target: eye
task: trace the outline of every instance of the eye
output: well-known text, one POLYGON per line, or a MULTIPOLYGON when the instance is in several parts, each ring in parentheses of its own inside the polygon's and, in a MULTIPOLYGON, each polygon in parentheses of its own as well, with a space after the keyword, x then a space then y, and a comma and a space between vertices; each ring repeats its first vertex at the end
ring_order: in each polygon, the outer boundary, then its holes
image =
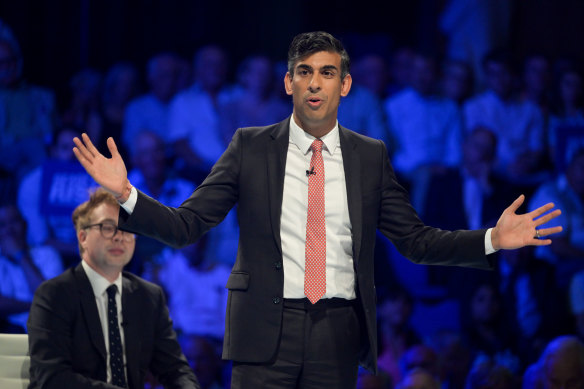
POLYGON ((102 229, 105 233, 112 234, 115 232, 116 228, 114 225, 110 224, 103 224, 102 227, 102 229))

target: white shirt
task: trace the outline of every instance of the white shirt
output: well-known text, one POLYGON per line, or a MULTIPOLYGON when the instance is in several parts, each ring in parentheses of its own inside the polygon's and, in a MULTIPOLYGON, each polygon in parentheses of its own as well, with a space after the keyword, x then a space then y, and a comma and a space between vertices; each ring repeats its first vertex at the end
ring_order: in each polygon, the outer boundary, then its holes
MULTIPOLYGON (((285 172, 281 221, 281 235, 284 275, 284 298, 304 298, 304 283, 306 230, 308 199, 308 178, 305 171, 309 168, 312 155, 310 147, 315 138, 304 131, 297 125, 293 117, 290 121, 290 133, 285 172)), ((355 277, 353 265, 351 228, 342 155, 340 145, 338 123, 331 131, 320 139, 323 141, 323 155, 325 182, 326 260, 326 292, 323 298, 338 297, 348 299, 355 299, 355 277)))
MULTIPOLYGON (((107 310, 108 312, 108 303, 107 288, 112 284, 88 265, 83 259, 81 263, 93 289, 105 343, 106 353, 107 382, 110 383, 112 378, 110 363, 109 336, 107 310)), ((118 291, 115 298, 117 307, 118 327, 119 325, 122 346, 124 366, 126 367, 127 362, 125 352, 125 341, 124 332, 122 326, 123 319, 122 314, 122 304, 121 300, 122 286, 122 278, 121 273, 113 283, 117 286, 118 291)), ((124 371, 127 379, 127 371, 125 367, 124 371)))

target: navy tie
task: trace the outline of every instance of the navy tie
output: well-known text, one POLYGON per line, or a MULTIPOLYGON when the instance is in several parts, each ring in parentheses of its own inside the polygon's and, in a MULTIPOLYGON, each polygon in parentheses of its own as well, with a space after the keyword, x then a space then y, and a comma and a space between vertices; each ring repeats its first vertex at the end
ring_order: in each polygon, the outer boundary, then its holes
POLYGON ((118 322, 117 305, 115 297, 117 292, 117 286, 114 284, 107 288, 108 300, 108 317, 109 339, 110 359, 110 363, 112 378, 112 384, 123 388, 127 388, 126 380, 124 371, 123 352, 118 322))

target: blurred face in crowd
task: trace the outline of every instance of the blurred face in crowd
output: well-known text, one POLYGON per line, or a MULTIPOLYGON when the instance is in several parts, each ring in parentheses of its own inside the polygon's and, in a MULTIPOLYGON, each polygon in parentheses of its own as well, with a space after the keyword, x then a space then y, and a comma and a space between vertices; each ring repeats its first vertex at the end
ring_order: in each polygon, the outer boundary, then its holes
POLYGON ((74 155, 72 150, 74 145, 72 141, 74 137, 78 136, 78 133, 73 130, 66 129, 59 132, 56 139, 54 144, 51 150, 51 157, 57 160, 64 161, 71 161, 75 159, 74 155))
POLYGON ((109 227, 118 225, 118 220, 119 208, 108 203, 101 203, 91 212, 88 225, 96 225, 93 227, 83 228, 78 231, 78 237, 79 243, 83 250, 82 257, 95 271, 112 281, 116 278, 122 270, 124 266, 128 264, 134 252, 135 246, 135 238, 133 234, 117 230, 114 236, 109 238, 105 237, 106 231, 102 232, 97 224, 103 224, 109 227))
POLYGON ((411 85, 420 95, 428 95, 434 92, 436 80, 436 65, 434 60, 417 54, 413 59, 411 71, 411 85))
POLYGON ((496 147, 496 138, 494 133, 485 128, 475 128, 465 141, 463 149, 463 157, 466 164, 491 163, 495 157, 496 147))
POLYGON ((142 131, 136 138, 133 147, 133 164, 142 174, 147 181, 153 180, 164 181, 166 170, 165 147, 163 141, 154 133, 147 131, 142 131))
POLYGON ((242 71, 240 78, 244 88, 254 96, 263 97, 271 92, 273 77, 272 63, 268 58, 261 56, 250 58, 246 61, 247 63, 242 71))
POLYGON ((560 95, 563 103, 567 105, 574 105, 581 100, 582 96, 583 88, 583 81, 581 75, 576 72, 566 72, 561 77, 559 86, 560 90, 560 95))
POLYGON ((492 286, 488 285, 483 285, 475 292, 471 304, 471 311, 473 320, 480 323, 492 323, 496 318, 499 312, 499 302, 496 294, 492 286))
POLYGON ((0 87, 8 87, 15 83, 20 78, 20 72, 18 64, 18 59, 12 48, 8 42, 4 41, 0 41, 0 87))
POLYGON ((347 74, 344 79, 341 79, 341 55, 335 52, 320 51, 306 57, 297 62, 294 66, 293 74, 286 73, 285 80, 286 94, 293 96, 294 113, 295 122, 305 131, 316 137, 321 137, 330 131, 336 125, 338 107, 340 102, 340 97, 348 95, 352 82, 351 75, 347 74))
POLYGON ((355 80, 358 84, 363 86, 368 89, 379 97, 382 97, 386 92, 387 85, 389 80, 388 67, 387 63, 381 56, 372 54, 364 57, 355 64, 353 72, 355 80))
POLYGON ((216 46, 208 46, 203 48, 197 53, 194 66, 195 80, 197 82, 201 85, 203 89, 211 93, 217 92, 223 85, 227 76, 227 57, 223 50, 216 46))
POLYGON ((459 103, 466 99, 471 93, 471 68, 463 63, 451 61, 444 66, 444 69, 442 81, 443 95, 447 98, 456 102, 459 103))
POLYGON ((15 205, 7 205, 0 207, 0 250, 5 254, 11 254, 26 247, 26 223, 15 205))
POLYGON ((391 76, 394 82, 398 87, 402 88, 410 85, 411 79, 411 74, 412 64, 414 57, 414 53, 412 49, 406 47, 397 50, 394 54, 392 58, 391 69, 391 76))
POLYGON ((411 314, 412 308, 410 302, 404 297, 399 296, 396 298, 391 298, 382 304, 379 309, 379 313, 382 319, 385 323, 391 327, 396 328, 400 328, 404 326, 407 322, 411 314))
POLYGON ((436 379, 429 373, 426 371, 417 369, 412 371, 405 376, 397 388, 401 389, 439 389, 440 386, 436 379))
POLYGON ((178 74, 179 76, 177 60, 172 55, 161 55, 153 60, 150 67, 148 77, 148 81, 153 94, 160 100, 164 102, 168 102, 174 96, 177 91, 178 85, 178 74))
POLYGON ((489 88, 495 92, 501 99, 505 99, 509 97, 512 91, 513 77, 510 69, 506 64, 494 61, 488 61, 485 65, 486 81, 489 88))
POLYGON ((548 90, 551 78, 550 65, 545 57, 536 56, 534 57, 528 58, 525 64, 524 75, 524 82, 527 90, 536 95, 540 95, 544 93, 548 90))
POLYGON ((403 367, 403 371, 408 371, 415 368, 421 368, 435 375, 439 374, 438 363, 438 356, 432 349, 424 345, 415 345, 410 347, 403 356, 400 362, 403 367))
POLYGON ((558 352, 548 358, 544 366, 544 381, 545 389, 584 389, 584 365, 581 357, 571 350, 562 352, 558 352))

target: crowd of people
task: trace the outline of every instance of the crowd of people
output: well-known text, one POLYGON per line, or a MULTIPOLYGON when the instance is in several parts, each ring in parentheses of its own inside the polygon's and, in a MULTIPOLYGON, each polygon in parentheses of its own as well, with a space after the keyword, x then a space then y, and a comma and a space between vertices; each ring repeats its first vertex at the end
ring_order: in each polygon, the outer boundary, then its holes
MULTIPOLYGON (((491 272, 458 268, 406 266, 404 258, 385 240, 379 239, 375 252, 379 331, 379 376, 371 376, 364 371, 359 380, 359 388, 483 388, 544 387, 557 358, 570 360, 579 372, 584 371, 584 116, 584 82, 581 63, 534 54, 517 61, 508 50, 492 49, 484 58, 480 76, 470 64, 453 58, 447 60, 402 46, 388 57, 373 53, 355 58, 352 68, 353 88, 341 102, 338 115, 339 125, 384 141, 397 175, 425 223, 445 229, 474 229, 494 226, 502 210, 523 192, 529 200, 525 212, 552 201, 564 212, 554 223, 565 228, 548 246, 501 252, 491 272)), ((26 319, 37 285, 79 262, 77 235, 71 223, 71 211, 88 197, 88 190, 96 185, 74 159, 72 138, 85 131, 103 153, 107 150, 106 141, 111 135, 128 164, 130 183, 168 206, 178 206, 200 184, 240 127, 267 125, 286 119, 291 113, 291 104, 282 86, 286 68, 266 55, 254 53, 237 65, 235 80, 229 80, 229 54, 216 45, 198 47, 191 63, 172 52, 157 53, 146 64, 116 63, 103 74, 95 69, 83 69, 71 76, 69 101, 60 107, 52 90, 28 83, 22 72, 22 55, 17 41, 6 25, 0 28, 0 332, 26 332, 26 319)), ((145 237, 137 237, 134 258, 126 269, 161 286, 167 295, 169 311, 184 352, 204 388, 226 388, 228 370, 219 357, 225 327, 226 283, 236 256, 239 231, 235 211, 196 244, 177 251, 145 237)))

